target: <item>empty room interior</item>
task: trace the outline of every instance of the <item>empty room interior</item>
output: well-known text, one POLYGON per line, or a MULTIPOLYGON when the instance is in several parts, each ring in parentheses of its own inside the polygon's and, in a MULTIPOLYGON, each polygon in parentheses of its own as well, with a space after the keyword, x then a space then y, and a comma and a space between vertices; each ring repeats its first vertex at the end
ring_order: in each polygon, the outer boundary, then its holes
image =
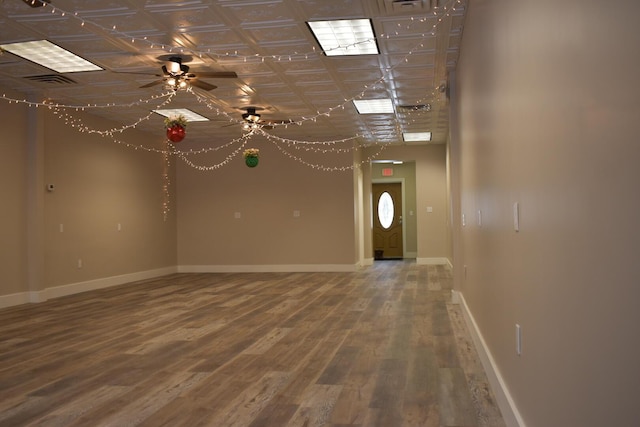
POLYGON ((640 425, 640 342, 637 330, 640 323, 640 165, 640 69, 639 2, 457 0, 1 0, 0 9, 0 201, 0 426, 299 426, 588 427, 640 425))

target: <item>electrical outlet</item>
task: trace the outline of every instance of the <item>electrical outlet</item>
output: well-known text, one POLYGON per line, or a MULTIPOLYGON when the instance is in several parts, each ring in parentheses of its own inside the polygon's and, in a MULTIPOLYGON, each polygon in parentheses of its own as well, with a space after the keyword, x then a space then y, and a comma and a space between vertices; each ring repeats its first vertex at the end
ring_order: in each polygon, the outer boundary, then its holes
POLYGON ((83 268, 83 264, 82 259, 78 259, 77 263, 77 267, 78 269, 82 269, 83 268))

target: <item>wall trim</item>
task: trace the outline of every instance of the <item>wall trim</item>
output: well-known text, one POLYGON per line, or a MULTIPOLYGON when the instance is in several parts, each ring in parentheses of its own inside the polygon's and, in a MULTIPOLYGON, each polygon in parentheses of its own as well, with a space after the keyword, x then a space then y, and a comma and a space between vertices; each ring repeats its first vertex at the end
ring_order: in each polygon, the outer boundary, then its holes
POLYGON ((275 264, 277 265, 181 265, 176 268, 178 273, 260 273, 273 272, 355 272, 360 267, 356 264, 305 264, 283 265, 275 264))
POLYGON ((177 268, 174 266, 132 273, 80 282, 48 288, 38 291, 30 291, 0 296, 0 308, 2 308, 29 303, 37 303, 60 297, 109 287, 137 281, 149 279, 175 273, 177 272, 177 268))
POLYGON ((486 374, 507 427, 527 427, 517 408, 513 399, 484 339, 480 330, 467 305, 462 293, 452 289, 452 303, 461 305, 464 318, 486 374))
POLYGON ((451 269, 452 265, 449 259, 445 257, 432 257, 430 258, 416 258, 416 263, 420 265, 448 265, 451 269))
POLYGON ((361 263, 362 266, 372 266, 374 262, 374 258, 364 258, 361 263))
POLYGON ((22 293, 17 293, 5 295, 0 296, 0 308, 4 308, 18 305, 25 304, 30 302, 30 297, 29 292, 20 292, 22 293))

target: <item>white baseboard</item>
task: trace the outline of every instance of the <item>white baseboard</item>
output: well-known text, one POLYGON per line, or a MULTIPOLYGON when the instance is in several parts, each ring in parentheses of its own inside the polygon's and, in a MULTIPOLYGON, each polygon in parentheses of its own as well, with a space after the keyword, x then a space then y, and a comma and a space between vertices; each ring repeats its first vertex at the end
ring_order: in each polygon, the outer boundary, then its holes
POLYGON ((469 309, 464 298, 463 294, 458 291, 452 290, 452 303, 461 305, 464 318, 486 374, 507 427, 527 427, 520 414, 499 370, 469 309))
POLYGON ((136 281, 149 279, 178 272, 176 267, 167 267, 158 269, 132 273, 65 285, 53 287, 38 291, 29 291, 8 295, 0 296, 0 308, 8 307, 28 303, 34 303, 43 302, 49 299, 110 287, 136 281))
POLYGON ((374 261, 374 259, 372 258, 364 258, 361 263, 361 266, 369 266, 373 265, 374 261))
POLYGON ((448 265, 451 269, 452 265, 449 259, 445 257, 435 257, 431 258, 416 258, 416 263, 420 265, 448 265))
POLYGON ((19 293, 9 294, 0 296, 0 308, 4 308, 18 305, 25 304, 30 302, 30 292, 21 292, 19 293))
POLYGON ((297 264, 293 265, 184 265, 178 266, 177 272, 181 273, 256 273, 279 272, 354 272, 358 270, 358 264, 297 264))

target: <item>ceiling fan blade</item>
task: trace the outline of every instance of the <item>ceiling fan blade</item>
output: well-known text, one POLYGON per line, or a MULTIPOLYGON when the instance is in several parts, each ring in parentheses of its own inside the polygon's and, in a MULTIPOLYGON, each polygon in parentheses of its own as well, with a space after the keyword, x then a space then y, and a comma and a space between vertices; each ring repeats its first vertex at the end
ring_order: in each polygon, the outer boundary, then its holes
POLYGON ((204 90, 209 91, 214 89, 218 87, 217 86, 210 84, 206 82, 195 79, 191 80, 189 80, 189 83, 193 86, 195 86, 204 90))
POLYGON ((162 80, 157 80, 150 83, 146 84, 142 86, 139 87, 141 88, 146 88, 151 87, 156 85, 161 84, 164 82, 164 79, 160 79, 162 80))
POLYGON ((221 71, 219 72, 196 72, 196 73, 199 77, 218 78, 236 78, 238 77, 236 73, 231 71, 221 71))
POLYGON ((159 74, 151 72, 139 72, 119 71, 113 71, 114 73, 123 74, 127 74, 144 75, 149 76, 164 77, 160 74, 159 74))

